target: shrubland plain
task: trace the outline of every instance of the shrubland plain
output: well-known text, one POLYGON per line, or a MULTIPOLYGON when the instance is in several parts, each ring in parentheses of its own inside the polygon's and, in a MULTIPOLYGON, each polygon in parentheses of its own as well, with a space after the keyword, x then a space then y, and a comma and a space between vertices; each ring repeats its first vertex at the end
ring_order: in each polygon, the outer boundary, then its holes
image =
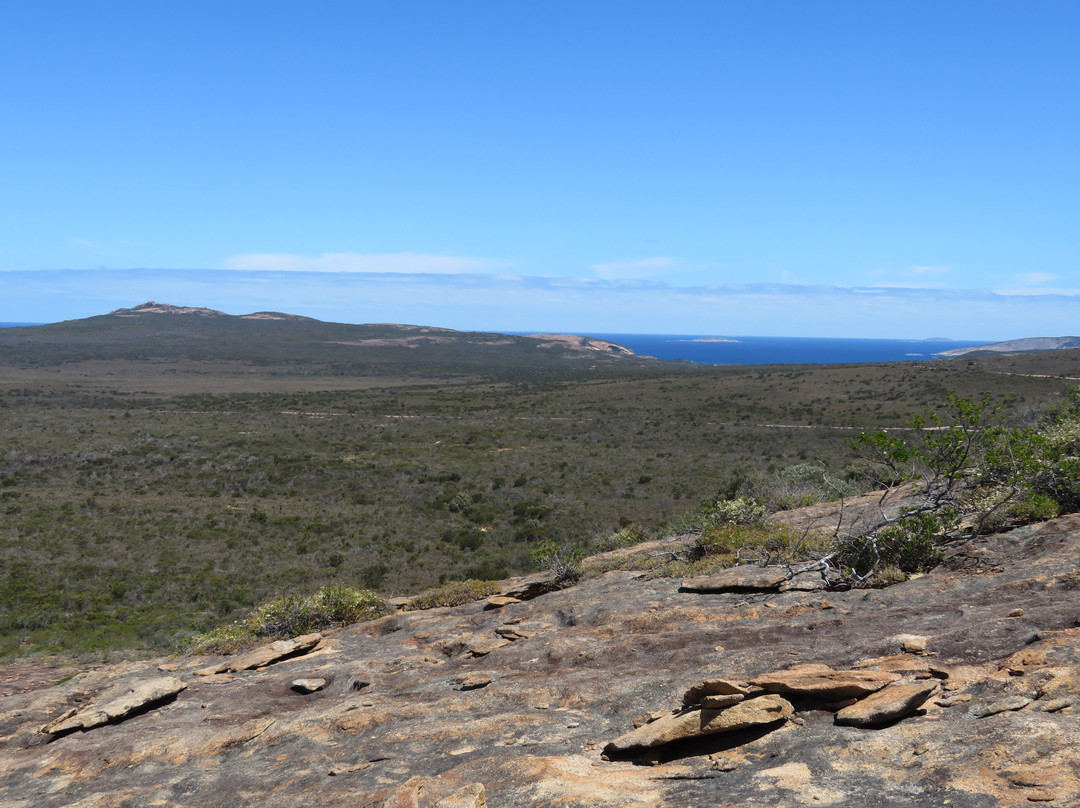
POLYGON ((34 335, 35 329, 0 329, 0 654, 6 657, 60 653, 90 656, 130 650, 173 650, 195 635, 236 620, 267 599, 338 585, 374 590, 385 597, 412 594, 453 581, 496 579, 533 570, 542 544, 582 554, 671 532, 701 503, 745 495, 775 511, 865 489, 870 484, 853 461, 850 441, 866 430, 885 429, 900 435, 913 417, 942 406, 949 394, 1002 404, 1002 416, 1014 424, 1034 423, 1045 407, 1060 402, 1080 371, 1080 352, 874 365, 719 367, 591 354, 536 355, 514 342, 515 360, 487 362, 453 332, 445 332, 434 356, 422 346, 385 345, 339 351, 331 364, 318 358, 317 339, 301 350, 295 337, 274 330, 289 324, 259 320, 254 336, 206 337, 206 317, 194 321, 202 355, 182 339, 187 317, 171 316, 167 352, 84 326, 34 335), (259 357, 244 354, 244 344, 257 347, 259 357))

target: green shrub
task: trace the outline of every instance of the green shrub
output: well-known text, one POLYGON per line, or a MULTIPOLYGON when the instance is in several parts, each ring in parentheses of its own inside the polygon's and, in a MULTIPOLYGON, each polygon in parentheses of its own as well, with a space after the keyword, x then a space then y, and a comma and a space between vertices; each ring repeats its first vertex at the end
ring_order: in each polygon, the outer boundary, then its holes
POLYGON ((903 517, 870 535, 845 543, 837 557, 840 566, 854 573, 861 580, 868 581, 877 573, 887 568, 896 569, 906 574, 928 571, 941 561, 941 548, 956 519, 953 513, 945 511, 938 513, 924 512, 903 517))
POLYGON ((229 652, 255 644, 259 641, 281 639, 374 619, 389 612, 385 602, 376 594, 368 590, 360 590, 338 585, 325 586, 311 596, 283 595, 257 607, 246 617, 239 621, 196 636, 190 640, 186 650, 191 653, 229 652))
POLYGON ((497 582, 471 579, 462 581, 454 581, 425 591, 413 598, 406 607, 407 610, 424 610, 439 607, 455 606, 473 602, 496 594, 500 591, 497 582))
POLYGON ((766 564, 793 563, 809 560, 826 552, 831 543, 830 538, 819 534, 800 531, 786 524, 764 524, 748 525, 720 524, 704 530, 691 548, 691 560, 712 559, 710 566, 732 566, 737 564, 754 563, 766 564))
POLYGON ((1014 521, 1024 524, 1049 520, 1059 516, 1061 512, 1060 504, 1052 497, 1046 494, 1033 493, 1013 506, 1009 515, 1014 521))
POLYGON ((713 514, 716 522, 731 525, 753 525, 760 524, 765 520, 766 510, 764 505, 745 497, 736 497, 738 498, 718 501, 713 508, 713 514))
POLYGON ((564 587, 573 585, 581 579, 583 572, 580 564, 584 557, 584 553, 581 548, 569 548, 559 544, 553 540, 547 539, 535 547, 531 553, 533 560, 540 568, 554 573, 556 584, 564 587))
POLYGON ((602 538, 597 543, 596 548, 597 552, 604 552, 631 547, 649 540, 650 538, 637 524, 630 524, 617 531, 602 538))

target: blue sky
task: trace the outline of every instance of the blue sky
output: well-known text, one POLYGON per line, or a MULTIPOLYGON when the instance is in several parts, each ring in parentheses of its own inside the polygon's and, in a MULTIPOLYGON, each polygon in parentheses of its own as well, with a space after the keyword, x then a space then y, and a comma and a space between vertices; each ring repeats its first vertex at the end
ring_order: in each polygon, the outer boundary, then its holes
POLYGON ((413 322, 465 329, 994 339, 1080 333, 1080 159, 1080 4, 1058 0, 1038 2, 724 2, 447 2, 43 2, 7 7, 0 21, 0 321, 47 321, 87 316, 151 299, 241 313, 268 308, 346 322, 413 322))

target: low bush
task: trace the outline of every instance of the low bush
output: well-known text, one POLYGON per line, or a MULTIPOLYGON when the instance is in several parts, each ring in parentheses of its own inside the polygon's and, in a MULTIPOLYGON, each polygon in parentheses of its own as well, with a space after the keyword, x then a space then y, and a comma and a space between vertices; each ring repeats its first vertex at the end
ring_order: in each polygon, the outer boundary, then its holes
POLYGON ((389 613, 385 602, 373 592, 336 585, 324 587, 308 597, 284 595, 258 606, 244 619, 196 636, 189 641, 185 649, 188 653, 226 653, 253 645, 260 641, 281 639, 370 620, 389 613))
POLYGON ((753 525, 721 524, 703 531, 691 549, 691 559, 713 559, 712 566, 719 562, 724 566, 755 563, 764 565, 803 562, 824 553, 831 545, 831 538, 818 533, 800 531, 786 524, 762 524, 753 525))
POLYGON ((406 607, 407 610, 423 610, 440 607, 456 606, 476 601, 499 593, 499 585, 493 581, 470 579, 471 580, 455 581, 424 591, 411 600, 406 607))
POLYGON ((581 578, 583 574, 581 563, 585 555, 583 550, 579 547, 570 548, 559 544, 553 540, 547 539, 537 545, 532 552, 532 557, 537 566, 555 574, 555 583, 560 586, 567 587, 576 584, 581 578))

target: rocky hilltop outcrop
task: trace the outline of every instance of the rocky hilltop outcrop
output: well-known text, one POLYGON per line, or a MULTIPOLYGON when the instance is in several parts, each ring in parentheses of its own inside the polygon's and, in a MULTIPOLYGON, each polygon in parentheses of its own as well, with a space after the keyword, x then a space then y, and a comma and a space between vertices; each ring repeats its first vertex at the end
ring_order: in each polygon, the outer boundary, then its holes
POLYGON ((459 607, 400 613, 323 635, 312 635, 231 656, 132 662, 99 668, 47 686, 10 681, 0 703, 0 803, 12 806, 337 806, 477 808, 481 806, 1003 806, 1080 804, 1080 516, 1069 516, 953 547, 945 563, 928 575, 882 590, 824 591, 784 585, 786 576, 741 585, 685 586, 682 581, 615 571, 565 590, 520 585, 508 596, 459 607))
MULTIPOLYGON (((153 301, 149 301, 143 304, 128 308, 121 308, 111 311, 108 316, 129 318, 147 315, 193 315, 206 318, 227 318, 234 317, 221 311, 205 307, 180 306, 153 301)), ((311 318, 285 313, 269 311, 261 311, 248 314, 235 316, 235 319, 272 320, 284 320, 317 322, 311 318)))

